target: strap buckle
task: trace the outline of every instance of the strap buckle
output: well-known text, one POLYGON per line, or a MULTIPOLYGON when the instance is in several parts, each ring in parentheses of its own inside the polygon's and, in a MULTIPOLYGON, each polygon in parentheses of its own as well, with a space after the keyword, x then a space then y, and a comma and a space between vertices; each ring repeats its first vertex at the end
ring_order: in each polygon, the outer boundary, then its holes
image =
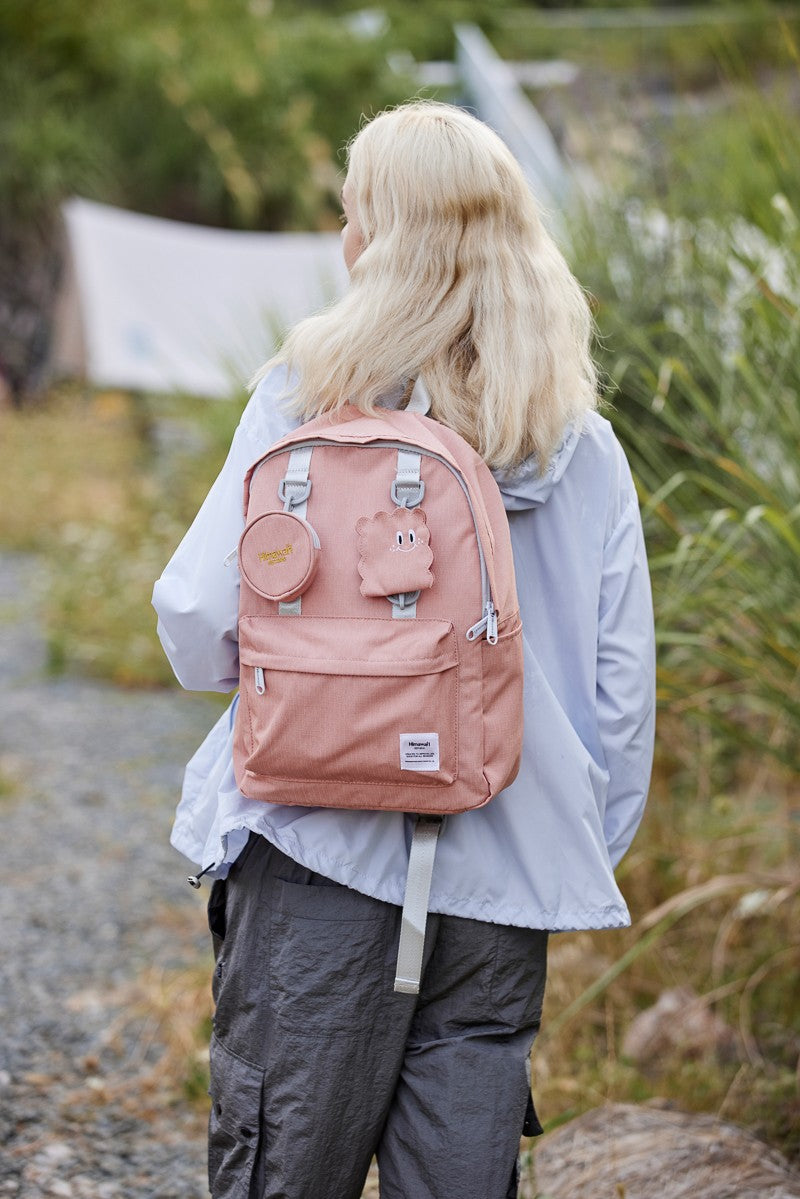
POLYGON ((421 479, 414 481, 404 481, 394 478, 391 487, 391 497, 396 506, 411 509, 417 507, 423 500, 425 493, 425 482, 421 479))
POLYGON ((312 483, 309 477, 302 481, 282 478, 278 487, 278 498, 284 503, 285 511, 291 512, 296 507, 307 501, 310 495, 312 483))
POLYGON ((397 593, 387 596, 387 599, 395 606, 401 610, 413 607, 418 601, 420 594, 419 589, 412 592, 397 593))

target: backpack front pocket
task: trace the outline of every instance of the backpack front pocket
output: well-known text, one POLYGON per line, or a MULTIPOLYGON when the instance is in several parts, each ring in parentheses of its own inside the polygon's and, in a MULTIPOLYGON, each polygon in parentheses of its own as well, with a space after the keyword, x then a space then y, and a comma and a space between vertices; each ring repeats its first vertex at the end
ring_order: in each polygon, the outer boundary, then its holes
POLYGON ((443 620, 259 616, 242 618, 239 625, 244 762, 236 776, 243 793, 267 799, 258 780, 276 780, 274 800, 280 802, 280 780, 358 784, 351 806, 365 808, 369 786, 419 787, 452 783, 457 775, 458 646, 452 623, 443 620))

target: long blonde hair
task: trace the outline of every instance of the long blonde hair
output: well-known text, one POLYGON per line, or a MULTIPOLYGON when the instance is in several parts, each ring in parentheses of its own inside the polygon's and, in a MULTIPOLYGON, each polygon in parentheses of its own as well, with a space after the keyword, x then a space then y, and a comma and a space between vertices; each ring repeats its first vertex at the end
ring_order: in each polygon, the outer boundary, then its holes
POLYGON ((286 363, 296 383, 292 406, 303 419, 351 404, 371 413, 380 398, 421 373, 431 397, 431 416, 459 432, 493 468, 510 469, 534 454, 543 469, 564 433, 565 427, 597 404, 596 376, 589 349, 592 322, 585 296, 546 230, 520 167, 500 138, 481 122, 453 106, 430 102, 413 102, 381 114, 364 126, 348 147, 348 193, 362 231, 363 250, 351 270, 350 289, 340 301, 297 325, 260 375, 279 362, 286 363))

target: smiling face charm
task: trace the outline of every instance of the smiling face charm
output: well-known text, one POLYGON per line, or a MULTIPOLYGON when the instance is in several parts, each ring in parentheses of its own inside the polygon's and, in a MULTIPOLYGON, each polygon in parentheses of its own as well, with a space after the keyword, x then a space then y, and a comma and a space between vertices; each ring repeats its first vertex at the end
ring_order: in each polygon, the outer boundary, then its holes
POLYGON ((433 585, 434 577, 430 569, 433 559, 425 513, 419 508, 411 510, 399 507, 391 513, 379 512, 371 518, 362 517, 357 522, 359 560, 358 569, 362 579, 360 590, 365 597, 382 597, 428 589, 433 585))

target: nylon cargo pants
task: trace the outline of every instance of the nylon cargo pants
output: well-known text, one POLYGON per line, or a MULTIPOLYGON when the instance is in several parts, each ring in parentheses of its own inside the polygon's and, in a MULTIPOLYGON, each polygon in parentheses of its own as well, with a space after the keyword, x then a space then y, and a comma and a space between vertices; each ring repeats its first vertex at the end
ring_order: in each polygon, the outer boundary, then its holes
POLYGON ((539 1025, 546 970, 547 933, 446 916, 429 916, 421 991, 414 997, 392 991, 401 910, 337 884, 298 865, 262 838, 253 835, 227 880, 213 886, 208 912, 217 958, 213 987, 216 1009, 211 1049, 209 1176, 212 1199, 359 1199, 373 1154, 378 1156, 381 1199, 510 1199, 517 1194, 517 1160, 521 1133, 538 1131, 530 1100, 529 1055, 539 1025))

